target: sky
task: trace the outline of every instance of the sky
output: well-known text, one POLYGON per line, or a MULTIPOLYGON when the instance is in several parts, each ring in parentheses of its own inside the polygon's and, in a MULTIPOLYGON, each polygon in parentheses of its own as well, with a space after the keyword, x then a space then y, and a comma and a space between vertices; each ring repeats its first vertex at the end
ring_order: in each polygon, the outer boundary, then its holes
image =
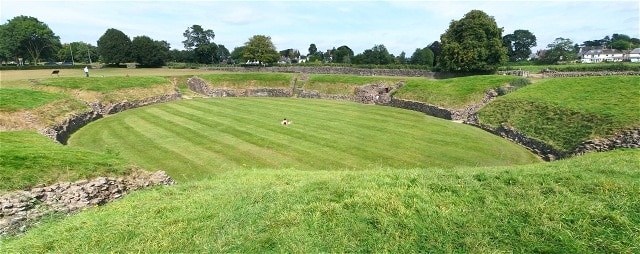
POLYGON ((357 54, 382 44, 395 56, 404 51, 408 57, 418 48, 423 48, 440 39, 452 20, 461 20, 470 10, 481 10, 494 18, 498 26, 503 28, 503 36, 518 30, 528 30, 537 37, 537 46, 532 50, 544 49, 558 37, 567 38, 578 44, 588 40, 598 40, 615 33, 628 35, 633 38, 640 38, 640 1, 635 0, 591 1, 561 1, 541 0, 535 1, 513 0, 509 1, 407 0, 384 1, 380 0, 356 1, 317 0, 313 1, 292 1, 166 0, 111 0, 105 1, 81 0, 58 1, 48 0, 0 0, 0 24, 5 24, 14 17, 22 15, 34 17, 43 22, 65 43, 82 41, 94 45, 107 29, 114 28, 123 32, 132 39, 138 35, 169 42, 172 49, 183 50, 184 31, 195 24, 214 31, 216 44, 221 44, 231 51, 236 47, 242 46, 254 35, 270 36, 277 50, 298 49, 303 54, 307 54, 310 44, 314 43, 320 52, 346 45, 357 54))

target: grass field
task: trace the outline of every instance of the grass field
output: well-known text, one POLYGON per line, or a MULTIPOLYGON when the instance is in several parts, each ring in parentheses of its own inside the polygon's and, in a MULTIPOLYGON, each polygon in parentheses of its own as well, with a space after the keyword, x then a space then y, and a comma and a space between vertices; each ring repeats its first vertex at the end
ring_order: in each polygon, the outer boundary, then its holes
POLYGON ((444 120, 426 116, 420 113, 395 108, 336 101, 303 99, 245 98, 220 98, 216 99, 196 99, 163 104, 127 111, 92 123, 75 133, 69 140, 69 146, 97 151, 116 150, 125 158, 144 168, 151 170, 162 169, 179 180, 199 179, 216 173, 243 168, 271 168, 278 169, 293 168, 303 170, 344 170, 391 167, 409 168, 418 167, 436 167, 449 168, 463 166, 515 165, 539 162, 538 158, 524 148, 478 129, 444 120), (284 118, 292 120, 294 124, 282 127, 279 122, 284 118))
POLYGON ((334 252, 365 253, 413 253, 418 252, 455 253, 637 253, 640 249, 640 171, 637 166, 638 149, 591 154, 563 161, 520 166, 443 169, 379 169, 355 171, 311 171, 287 169, 252 169, 229 171, 209 180, 187 182, 171 187, 161 187, 134 193, 116 202, 83 212, 75 216, 51 220, 33 229, 24 236, 2 240, 0 252, 43 253, 165 252, 176 253, 253 253, 276 252, 309 253, 334 252))
POLYGON ((539 139, 563 151, 572 151, 579 143, 591 139, 607 137, 622 130, 636 127, 640 127, 640 84, 637 77, 631 76, 613 76, 605 77, 559 78, 542 80, 533 85, 528 86, 506 96, 500 97, 479 111, 479 119, 483 123, 495 126, 505 124, 514 127, 528 135, 539 139))

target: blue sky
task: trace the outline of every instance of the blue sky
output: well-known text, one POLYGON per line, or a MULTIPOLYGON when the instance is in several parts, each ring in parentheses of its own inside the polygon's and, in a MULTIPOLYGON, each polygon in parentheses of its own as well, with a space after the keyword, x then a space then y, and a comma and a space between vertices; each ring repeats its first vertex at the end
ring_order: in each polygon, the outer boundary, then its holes
POLYGON ((425 0, 399 1, 264 1, 161 0, 61 1, 0 0, 0 18, 3 24, 15 16, 23 15, 35 17, 48 25, 63 43, 81 41, 96 45, 96 41, 110 28, 118 29, 132 38, 142 35, 169 42, 173 49, 184 49, 181 41, 185 39, 182 34, 187 28, 195 24, 214 31, 216 35, 214 42, 225 45, 229 50, 242 45, 253 35, 266 35, 271 37, 278 50, 293 48, 306 54, 311 43, 315 43, 320 52, 347 44, 357 54, 376 45, 385 45, 390 53, 397 55, 404 51, 409 56, 418 48, 422 48, 435 41, 445 32, 452 20, 460 20, 469 10, 478 9, 494 17, 499 27, 504 27, 503 36, 519 29, 530 30, 537 38, 538 46, 533 50, 546 48, 557 36, 570 39, 575 43, 599 39, 617 33, 640 38, 640 1, 517 1, 429 1, 425 0))

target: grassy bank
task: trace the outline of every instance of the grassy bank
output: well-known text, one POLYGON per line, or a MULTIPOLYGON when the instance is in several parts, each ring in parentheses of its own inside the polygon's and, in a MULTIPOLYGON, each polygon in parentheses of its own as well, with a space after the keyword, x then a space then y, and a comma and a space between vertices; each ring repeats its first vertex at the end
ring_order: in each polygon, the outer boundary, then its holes
POLYGON ((294 168, 304 170, 334 170, 397 167, 443 167, 509 165, 539 162, 538 158, 525 149, 508 141, 472 127, 426 116, 420 113, 395 108, 338 101, 305 99, 245 98, 220 98, 216 99, 195 99, 168 103, 131 110, 91 123, 74 134, 69 141, 69 146, 100 151, 115 149, 126 159, 149 170, 162 169, 179 180, 197 179, 229 170, 252 168, 294 168), (279 123, 285 117, 294 123, 289 126, 283 126, 279 123))
POLYGON ((483 123, 495 126, 502 124, 512 126, 530 136, 546 142, 563 151, 572 151, 579 143, 591 139, 606 137, 625 129, 640 126, 640 84, 637 77, 627 76, 563 78, 546 79, 495 100, 479 111, 479 119, 483 123))
POLYGON ((310 75, 303 88, 306 90, 315 90, 325 94, 353 95, 355 87, 370 84, 379 84, 381 83, 390 86, 395 86, 399 81, 404 80, 404 78, 396 77, 380 77, 360 76, 348 75, 318 74, 316 75, 310 75))
POLYGON ((293 74, 279 73, 219 73, 217 74, 212 74, 200 75, 199 77, 205 80, 213 87, 229 88, 234 89, 257 88, 290 88, 293 80, 293 74))
POLYGON ((394 97, 401 99, 412 100, 447 108, 457 109, 480 102, 488 89, 496 89, 513 81, 518 79, 518 77, 512 76, 486 75, 480 76, 472 76, 438 80, 421 78, 408 78, 404 87, 394 93, 394 97))
POLYGON ((272 169, 253 169, 230 171, 210 179, 133 193, 122 200, 69 217, 44 223, 21 237, 3 240, 0 252, 41 252, 76 253, 91 252, 287 252, 307 253, 330 252, 457 252, 486 253, 505 252, 528 253, 635 253, 640 251, 640 186, 640 171, 637 165, 638 149, 593 154, 558 162, 522 166, 445 169, 398 169, 351 171, 311 171, 272 169))
POLYGON ((129 171, 130 167, 125 161, 112 151, 96 152, 63 146, 38 133, 30 131, 2 131, 0 135, 0 192, 10 191, 33 186, 37 184, 50 184, 60 181, 72 181, 100 176, 121 175, 129 171))

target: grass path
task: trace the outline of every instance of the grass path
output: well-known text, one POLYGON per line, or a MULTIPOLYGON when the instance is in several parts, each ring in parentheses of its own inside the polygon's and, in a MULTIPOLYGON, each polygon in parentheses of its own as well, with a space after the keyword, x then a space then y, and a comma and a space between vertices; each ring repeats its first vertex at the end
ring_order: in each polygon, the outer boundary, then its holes
POLYGON ((294 168, 304 170, 336 170, 390 167, 414 168, 421 167, 445 167, 505 165, 527 164, 539 161, 535 156, 521 147, 477 129, 424 115, 419 113, 395 108, 335 101, 301 99, 251 98, 221 98, 217 99, 196 99, 162 104, 131 110, 91 123, 74 134, 68 145, 100 151, 112 150, 131 162, 149 170, 165 170, 179 180, 198 179, 225 171, 246 168, 294 168), (283 126, 279 123, 284 117, 293 120, 293 125, 283 126))

